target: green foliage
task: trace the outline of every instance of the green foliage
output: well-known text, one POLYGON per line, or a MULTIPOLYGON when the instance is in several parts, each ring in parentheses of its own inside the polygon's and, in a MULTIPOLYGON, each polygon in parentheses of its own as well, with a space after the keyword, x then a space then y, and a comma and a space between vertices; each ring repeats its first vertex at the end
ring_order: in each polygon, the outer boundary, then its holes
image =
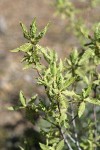
POLYGON ((64 140, 61 140, 57 145, 56 150, 62 150, 64 147, 64 140))
MULTIPOLYGON (((100 94, 96 92, 100 85, 100 75, 96 68, 100 65, 100 22, 95 28, 93 37, 87 36, 89 42, 84 45, 80 51, 76 48, 72 51, 68 58, 64 60, 58 59, 57 53, 53 49, 45 48, 39 45, 39 42, 45 34, 48 28, 48 24, 41 32, 37 33, 36 19, 35 18, 30 26, 30 30, 28 32, 26 27, 22 22, 21 25, 24 36, 29 42, 23 45, 16 49, 12 50, 12 52, 17 52, 21 51, 24 55, 22 61, 26 63, 24 68, 32 68, 37 71, 38 75, 37 80, 37 84, 44 87, 45 96, 48 100, 47 102, 41 99, 40 95, 35 95, 29 99, 26 98, 21 90, 20 95, 20 105, 11 107, 8 109, 13 110, 23 109, 25 111, 26 117, 32 124, 35 124, 34 115, 35 113, 40 119, 40 125, 38 122, 40 132, 45 138, 45 142, 39 144, 42 150, 62 150, 67 149, 71 150, 76 149, 80 150, 83 148, 88 150, 88 149, 92 150, 92 148, 98 147, 98 141, 99 139, 98 134, 95 134, 98 129, 93 129, 93 125, 89 130, 89 136, 87 136, 87 133, 80 133, 80 139, 78 139, 77 132, 77 127, 75 121, 77 116, 77 121, 81 121, 85 115, 83 111, 88 110, 87 105, 88 103, 92 105, 100 105, 100 94), (83 137, 87 137, 87 142, 83 137), (94 130, 95 137, 93 137, 93 132, 94 130), (74 114, 74 113, 77 113, 76 118, 74 114), (92 142, 95 145, 91 146, 92 142), (41 61, 43 57, 44 61, 41 61)), ((72 4, 67 1, 66 0, 66 5, 70 6, 71 13, 73 9, 72 4)), ((63 1, 59 0, 60 9, 64 8, 63 1)), ((71 15, 70 10, 66 10, 66 13, 71 15)))
POLYGON ((81 117, 82 116, 85 110, 85 102, 81 102, 80 107, 79 105, 78 116, 81 117))
POLYGON ((95 132, 93 128, 94 124, 95 123, 89 123, 88 128, 87 126, 88 130, 87 138, 83 139, 82 140, 81 147, 85 150, 92 150, 98 148, 99 148, 100 144, 99 142, 100 136, 98 136, 95 140, 94 142, 93 138, 94 140, 94 136, 95 132))
POLYGON ((33 47, 31 43, 25 43, 24 45, 20 46, 20 47, 13 50, 13 52, 17 52, 21 51, 25 52, 29 52, 33 47))
POLYGON ((21 103, 25 108, 26 104, 26 98, 24 96, 22 91, 20 91, 20 99, 21 103))

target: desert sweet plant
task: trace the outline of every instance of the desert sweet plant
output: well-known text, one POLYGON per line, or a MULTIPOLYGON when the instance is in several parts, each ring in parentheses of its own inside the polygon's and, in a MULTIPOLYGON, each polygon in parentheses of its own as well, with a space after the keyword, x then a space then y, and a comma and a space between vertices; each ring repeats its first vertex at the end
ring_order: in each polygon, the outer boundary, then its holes
MULTIPOLYGON (((26 98, 22 91, 20 93, 20 105, 11 107, 9 109, 17 110, 21 109, 25 111, 27 118, 33 125, 35 124, 34 115, 32 114, 37 113, 39 117, 43 124, 43 126, 39 125, 39 131, 44 137, 44 143, 39 143, 41 149, 44 150, 95 150, 100 147, 99 139, 100 140, 98 124, 98 120, 97 116, 99 111, 97 108, 100 104, 100 75, 98 67, 100 64, 100 24, 99 22, 95 28, 93 36, 88 35, 88 43, 82 46, 80 50, 76 48, 72 51, 68 58, 63 59, 59 59, 57 54, 54 50, 40 46, 39 42, 43 37, 46 34, 49 24, 46 25, 44 29, 40 32, 37 31, 36 19, 35 18, 30 26, 30 30, 28 31, 25 25, 21 22, 21 26, 23 33, 24 37, 29 41, 11 52, 22 52, 24 55, 22 60, 25 64, 24 69, 31 68, 37 72, 38 76, 36 77, 38 85, 44 87, 44 94, 46 98, 45 102, 37 93, 29 99, 26 98)), ((20 149, 28 150, 25 147, 20 149)))

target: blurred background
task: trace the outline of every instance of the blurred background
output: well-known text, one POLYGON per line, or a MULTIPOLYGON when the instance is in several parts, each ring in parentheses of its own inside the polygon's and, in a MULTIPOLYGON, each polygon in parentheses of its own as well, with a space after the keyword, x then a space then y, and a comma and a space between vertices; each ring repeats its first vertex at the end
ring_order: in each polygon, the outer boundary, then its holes
MULTIPOLYGON (((21 59, 21 54, 10 53, 10 50, 19 46, 25 42, 21 30, 19 23, 21 22, 25 23, 28 27, 34 17, 36 17, 38 26, 41 30, 50 20, 51 25, 45 37, 41 40, 41 45, 49 47, 54 49, 58 52, 59 56, 63 58, 68 55, 72 48, 79 45, 77 38, 70 32, 65 31, 67 24, 67 19, 61 19, 61 17, 55 15, 56 9, 54 4, 56 0, 50 1, 52 0, 0 0, 0 150, 17 150, 19 143, 25 134, 29 136, 34 135, 37 141, 37 135, 39 139, 40 138, 36 132, 33 126, 28 122, 26 120, 23 113, 18 111, 14 112, 8 111, 5 109, 9 106, 18 104, 19 96, 19 92, 20 90, 24 91, 26 97, 30 97, 32 94, 37 93, 43 96, 42 89, 37 87, 35 83, 34 79, 36 75, 32 70, 22 70, 23 66, 20 61, 21 59), (27 128, 28 130, 30 132, 27 132, 27 128)), ((98 6, 92 9, 85 10, 89 0, 85 3, 78 0, 74 1, 75 6, 83 10, 82 16, 89 25, 93 23, 100 21, 100 7, 98 6)), ((34 145, 34 150, 37 145, 34 145)))

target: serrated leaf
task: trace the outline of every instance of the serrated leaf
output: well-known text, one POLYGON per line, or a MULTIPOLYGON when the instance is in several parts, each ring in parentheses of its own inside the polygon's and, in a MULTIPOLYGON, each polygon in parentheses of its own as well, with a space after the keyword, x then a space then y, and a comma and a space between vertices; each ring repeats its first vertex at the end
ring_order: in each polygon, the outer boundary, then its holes
POLYGON ((25 38, 29 40, 30 38, 30 36, 25 25, 22 23, 20 23, 23 33, 25 38))
POLYGON ((84 99, 84 100, 92 104, 100 105, 100 100, 92 98, 88 98, 84 99))
POLYGON ((20 21, 21 28, 22 26, 23 33, 24 33, 28 32, 26 26, 22 23, 20 21))
POLYGON ((46 34, 49 24, 49 22, 41 32, 39 32, 39 33, 35 39, 37 42, 46 34))
POLYGON ((78 112, 79 119, 81 116, 82 116, 85 110, 85 102, 82 102, 79 107, 78 112))
POLYGON ((19 52, 20 51, 27 52, 33 48, 33 45, 30 43, 26 43, 24 44, 18 48, 11 50, 11 52, 19 52))
POLYGON ((36 17, 32 22, 32 23, 30 27, 30 33, 32 38, 34 38, 36 36, 37 28, 36 21, 36 17))
POLYGON ((20 91, 20 100, 21 104, 25 107, 26 105, 26 98, 24 96, 22 91, 20 91))
POLYGON ((57 145, 56 150, 63 150, 64 146, 64 140, 61 140, 57 145))
POLYGON ((49 54, 51 59, 51 63, 56 62, 57 62, 58 58, 57 53, 53 50, 47 49, 49 50, 49 54))

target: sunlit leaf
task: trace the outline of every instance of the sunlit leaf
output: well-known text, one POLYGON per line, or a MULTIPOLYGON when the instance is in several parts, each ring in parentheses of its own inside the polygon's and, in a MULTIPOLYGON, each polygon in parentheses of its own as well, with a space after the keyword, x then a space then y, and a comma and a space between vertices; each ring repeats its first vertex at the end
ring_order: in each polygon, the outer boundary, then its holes
POLYGON ((11 106, 6 109, 10 110, 14 110, 15 109, 11 106))
POLYGON ((19 146, 20 150, 25 150, 23 147, 19 146))
POLYGON ((94 53, 93 52, 91 49, 87 49, 89 50, 86 50, 82 56, 82 57, 79 62, 79 66, 80 65, 84 63, 86 62, 84 61, 88 61, 91 56, 93 56, 94 53))
POLYGON ((45 145, 46 144, 39 143, 40 146, 42 150, 49 150, 49 146, 45 145))
POLYGON ((84 100, 92 104, 100 105, 100 100, 93 98, 88 98, 84 99, 84 100))
POLYGON ((20 100, 22 105, 25 106, 26 106, 26 98, 24 96, 22 91, 20 91, 20 100))
POLYGON ((92 89, 91 90, 92 86, 93 85, 89 85, 86 90, 85 90, 83 94, 85 98, 86 97, 89 96, 90 93, 92 89))
POLYGON ((18 48, 11 50, 11 52, 17 52, 21 51, 26 52, 30 51, 33 47, 34 46, 30 43, 25 43, 25 44, 21 46, 18 48))
POLYGON ((76 79, 76 78, 73 77, 67 80, 66 78, 65 84, 64 82, 63 89, 64 89, 68 87, 72 84, 73 84, 76 79))
POLYGON ((35 39, 37 41, 38 41, 46 34, 49 24, 49 22, 41 32, 39 32, 39 33, 35 39))
POLYGON ((64 146, 64 140, 61 140, 57 145, 56 150, 63 150, 64 146))
POLYGON ((29 40, 30 38, 30 36, 25 25, 22 23, 20 23, 23 33, 25 38, 29 40))
POLYGON ((96 40, 100 40, 100 23, 98 23, 96 27, 94 32, 94 36, 96 40))
POLYGON ((85 110, 85 102, 82 102, 79 107, 78 112, 79 119, 81 116, 82 116, 85 110))
POLYGON ((32 21, 32 23, 30 27, 30 33, 32 38, 35 38, 37 31, 36 18, 32 21))
POLYGON ((77 95, 74 91, 70 91, 66 90, 67 91, 63 91, 62 94, 67 95, 65 96, 77 97, 78 99, 79 95, 77 95))

